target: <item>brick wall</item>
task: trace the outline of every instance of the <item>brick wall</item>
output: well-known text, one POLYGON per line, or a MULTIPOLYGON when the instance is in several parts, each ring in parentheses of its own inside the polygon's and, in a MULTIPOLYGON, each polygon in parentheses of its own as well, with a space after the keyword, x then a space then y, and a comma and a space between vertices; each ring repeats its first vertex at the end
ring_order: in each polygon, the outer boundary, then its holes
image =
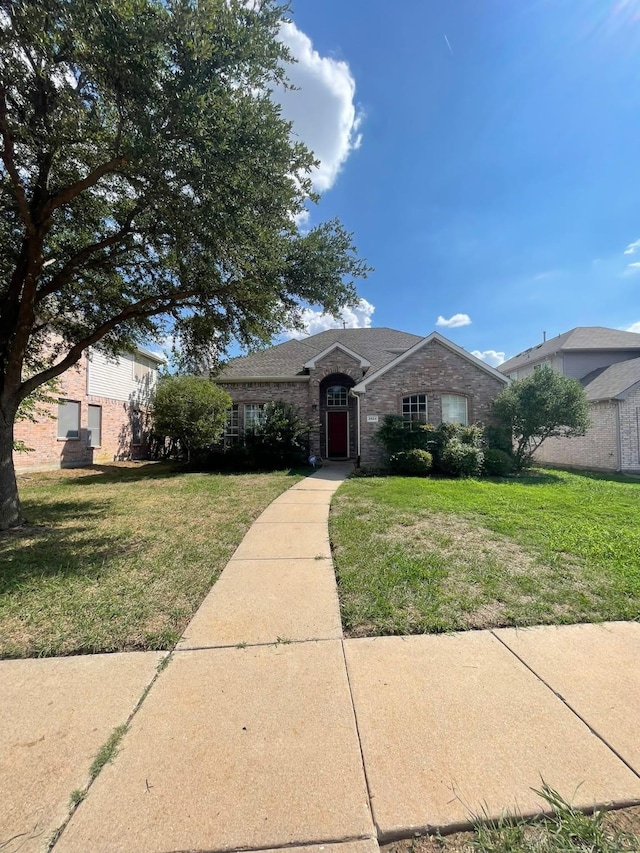
MULTIPOLYGON (((45 407, 53 417, 43 417, 35 424, 25 421, 16 423, 15 438, 34 450, 30 453, 13 453, 17 472, 79 466, 95 463, 108 463, 120 459, 147 458, 147 447, 144 443, 139 446, 132 445, 132 406, 128 403, 87 394, 87 360, 85 355, 78 364, 64 373, 59 380, 59 398, 80 402, 80 439, 57 439, 57 425, 58 405, 54 404, 45 407), (88 447, 88 404, 102 406, 102 434, 100 447, 88 447)), ((146 415, 143 409, 143 426, 146 415)))
POLYGON ((620 402, 620 429, 621 461, 621 470, 636 473, 640 471, 640 388, 636 388, 625 400, 620 402))
POLYGON ((619 469, 617 438, 617 402, 601 402, 590 404, 589 413, 592 425, 584 437, 566 438, 548 438, 536 453, 534 458, 540 462, 571 467, 614 471, 619 469))
POLYGON ((427 393, 428 421, 437 426, 441 421, 441 394, 457 394, 467 397, 468 423, 480 422, 487 423, 491 422, 490 409, 492 401, 505 386, 503 382, 436 341, 431 341, 368 386, 365 394, 361 396, 361 462, 366 465, 380 465, 384 459, 384 450, 373 439, 386 414, 402 414, 402 397, 414 394, 427 393), (378 415, 379 423, 367 423, 367 415, 378 415))

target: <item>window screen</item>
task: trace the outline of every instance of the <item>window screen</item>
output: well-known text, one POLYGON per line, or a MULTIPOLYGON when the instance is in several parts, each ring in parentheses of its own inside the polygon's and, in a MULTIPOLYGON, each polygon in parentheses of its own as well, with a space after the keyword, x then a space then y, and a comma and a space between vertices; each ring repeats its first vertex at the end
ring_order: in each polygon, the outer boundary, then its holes
POLYGON ((427 398, 426 394, 418 394, 409 396, 403 398, 402 405, 402 415, 406 427, 411 429, 413 425, 427 422, 427 398))
POLYGON ((58 404, 58 428, 57 437, 61 439, 80 439, 80 403, 76 401, 62 400, 58 404))
POLYGON ((102 407, 98 405, 90 405, 88 407, 88 443, 90 447, 101 447, 101 433, 102 407))

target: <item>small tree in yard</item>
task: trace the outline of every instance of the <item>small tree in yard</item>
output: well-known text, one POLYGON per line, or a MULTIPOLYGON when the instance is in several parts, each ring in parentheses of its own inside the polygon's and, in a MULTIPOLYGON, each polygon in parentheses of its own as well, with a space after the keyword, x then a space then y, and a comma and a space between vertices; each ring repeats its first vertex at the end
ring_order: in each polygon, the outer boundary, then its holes
POLYGON ((165 376, 159 380, 152 409, 153 429, 158 436, 167 437, 177 441, 187 460, 191 461, 195 452, 205 449, 219 440, 223 431, 228 411, 232 401, 226 392, 205 378, 188 376, 165 376))
POLYGON ((515 444, 513 456, 516 470, 521 470, 531 464, 534 453, 548 437, 572 437, 584 435, 589 425, 588 402, 583 388, 576 379, 563 376, 547 365, 543 365, 532 374, 521 380, 515 380, 500 393, 493 404, 494 415, 506 426, 511 429, 515 444))

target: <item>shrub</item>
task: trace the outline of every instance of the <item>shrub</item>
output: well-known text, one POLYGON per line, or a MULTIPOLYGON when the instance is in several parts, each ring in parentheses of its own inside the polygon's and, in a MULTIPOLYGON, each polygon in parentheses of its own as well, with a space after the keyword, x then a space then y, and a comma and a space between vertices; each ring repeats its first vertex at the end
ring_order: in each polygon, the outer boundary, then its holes
POLYGON ((389 460, 392 473, 405 476, 426 476, 430 473, 432 466, 432 456, 428 451, 417 448, 409 449, 392 455, 389 460))
POLYGON ((457 477, 464 476, 468 477, 479 476, 482 470, 484 454, 481 449, 470 444, 466 444, 456 437, 448 441, 441 453, 439 463, 440 472, 446 475, 457 477))
POLYGON ((500 450, 511 456, 512 452, 512 439, 511 430, 508 426, 491 424, 484 427, 484 441, 487 448, 500 450))
POLYGON ((263 419, 254 431, 246 435, 246 445, 258 468, 289 466, 303 462, 307 456, 307 439, 308 427, 301 420, 296 409, 292 404, 282 401, 266 403, 263 412, 263 419))
POLYGON ((153 430, 158 441, 168 438, 178 445, 181 452, 188 461, 221 438, 231 400, 227 393, 207 379, 194 376, 164 376, 158 382, 152 407, 153 430))
POLYGON ((482 472, 484 476, 501 477, 507 476, 513 472, 514 466, 513 460, 510 454, 502 450, 494 448, 489 448, 484 451, 484 458, 482 472))

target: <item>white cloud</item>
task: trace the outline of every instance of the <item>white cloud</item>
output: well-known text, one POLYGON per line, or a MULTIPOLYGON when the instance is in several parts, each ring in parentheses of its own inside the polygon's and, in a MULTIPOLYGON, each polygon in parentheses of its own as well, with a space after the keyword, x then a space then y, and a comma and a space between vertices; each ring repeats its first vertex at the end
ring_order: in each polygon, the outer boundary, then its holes
POLYGON ((632 324, 628 327, 625 328, 625 331, 636 333, 640 333, 640 321, 632 324))
POLYGON ((640 238, 628 245, 624 252, 625 255, 632 255, 636 253, 640 247, 640 238))
POLYGON ((468 314, 457 313, 448 319, 446 319, 441 315, 438 316, 436 323, 437 326, 451 328, 455 328, 469 325, 472 322, 468 314))
POLYGON ((471 354, 493 367, 497 367, 505 362, 505 352, 500 352, 493 350, 487 350, 483 351, 473 350, 471 354))
POLYGON ((320 192, 328 190, 334 183, 349 154, 360 146, 362 139, 360 128, 363 117, 354 104, 355 82, 348 64, 343 61, 321 56, 314 48, 310 38, 292 23, 286 23, 281 26, 280 36, 298 62, 287 67, 287 76, 297 90, 276 89, 273 96, 281 103, 283 117, 293 123, 294 132, 314 154, 321 164, 312 174, 314 188, 320 192))
POLYGON ((305 309, 302 314, 302 319, 305 327, 304 331, 296 330, 287 330, 284 337, 302 339, 308 336, 333 328, 371 328, 371 319, 376 307, 364 299, 360 299, 358 304, 353 308, 346 308, 342 310, 339 319, 313 309, 305 309))
POLYGON ((636 275, 640 273, 640 262, 636 262, 632 263, 629 263, 624 271, 623 270, 622 276, 628 277, 629 276, 636 275))

